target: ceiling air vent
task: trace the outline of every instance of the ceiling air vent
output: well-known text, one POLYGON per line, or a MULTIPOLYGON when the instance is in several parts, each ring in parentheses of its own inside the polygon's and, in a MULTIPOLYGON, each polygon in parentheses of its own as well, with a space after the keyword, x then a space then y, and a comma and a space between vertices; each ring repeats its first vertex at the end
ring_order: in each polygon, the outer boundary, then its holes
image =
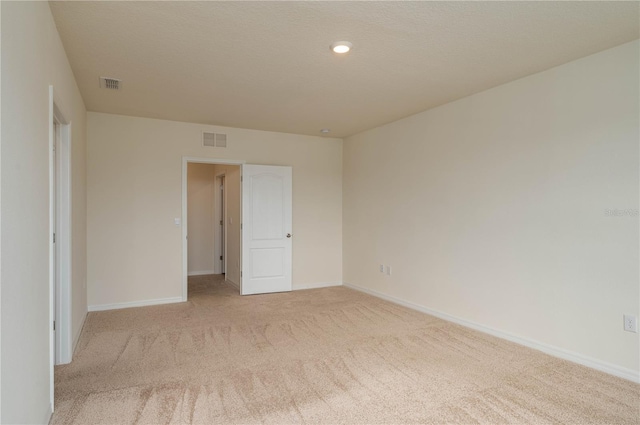
POLYGON ((121 87, 121 80, 113 78, 104 77, 100 77, 100 88, 104 88, 114 90, 119 90, 121 87))
POLYGON ((227 148, 227 135, 225 134, 219 133, 203 132, 203 146, 212 147, 218 147, 227 148))

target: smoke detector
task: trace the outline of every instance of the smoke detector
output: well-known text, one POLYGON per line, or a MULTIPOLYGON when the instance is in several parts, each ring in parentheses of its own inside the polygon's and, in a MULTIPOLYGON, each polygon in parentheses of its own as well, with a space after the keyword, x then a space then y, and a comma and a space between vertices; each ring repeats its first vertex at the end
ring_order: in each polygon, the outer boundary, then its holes
POLYGON ((107 77, 101 77, 99 78, 100 84, 100 88, 103 88, 113 90, 120 90, 122 84, 121 80, 113 78, 107 77))

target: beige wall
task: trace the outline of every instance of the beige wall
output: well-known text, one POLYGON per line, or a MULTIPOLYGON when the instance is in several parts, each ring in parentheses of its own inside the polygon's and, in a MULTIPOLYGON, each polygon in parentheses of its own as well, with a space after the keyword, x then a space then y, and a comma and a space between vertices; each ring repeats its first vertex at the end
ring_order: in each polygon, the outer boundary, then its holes
POLYGON ((188 182, 187 208, 188 214, 188 274, 214 274, 214 224, 215 220, 214 213, 215 164, 190 163, 187 170, 188 182))
POLYGON ((631 376, 639 370, 639 335, 622 331, 622 313, 639 314, 638 224, 639 192, 639 132, 638 41, 626 44, 345 139, 344 146, 344 281, 484 326, 613 365, 631 376), (632 215, 607 216, 606 209, 633 210, 632 215), (377 271, 380 263, 392 265, 392 276, 385 276, 377 271))
MULTIPOLYGON (((342 278, 342 140, 336 139, 219 127, 89 112, 88 117, 88 305, 95 306, 181 297, 181 268, 182 260, 181 229, 174 224, 174 218, 181 216, 181 175, 183 156, 244 160, 248 163, 293 166, 293 223, 294 229, 293 286, 340 282, 342 278), (229 146, 225 149, 204 147, 200 141, 204 130, 228 133, 229 146)), ((229 269, 229 279, 235 278, 229 269)))
POLYGON ((49 346, 50 324, 49 311, 49 243, 50 239, 49 218, 49 85, 53 85, 60 104, 71 123, 72 221, 72 335, 77 336, 86 313, 85 202, 85 162, 86 112, 54 23, 47 2, 1 2, 2 58, 2 109, 1 210, 1 277, 2 282, 1 327, 1 423, 47 423, 50 415, 49 346))

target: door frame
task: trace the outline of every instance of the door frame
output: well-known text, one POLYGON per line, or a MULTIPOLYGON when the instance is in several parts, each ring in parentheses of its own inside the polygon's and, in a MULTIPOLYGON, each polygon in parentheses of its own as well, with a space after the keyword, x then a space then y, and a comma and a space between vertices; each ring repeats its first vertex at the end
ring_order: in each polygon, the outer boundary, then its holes
POLYGON ((214 249, 214 272, 217 274, 226 274, 227 248, 227 201, 226 180, 226 171, 214 176, 214 203, 215 207, 214 216, 214 221, 215 225, 213 235, 214 239, 213 243, 214 249), (221 228, 221 233, 215 230, 219 225, 221 228), (219 185, 223 186, 221 191, 219 185), (218 258, 222 256, 222 261, 218 258))
POLYGON ((54 88, 50 84, 49 89, 49 232, 49 287, 50 309, 50 400, 52 411, 54 407, 54 365, 69 363, 72 357, 71 298, 71 209, 72 202, 71 183, 71 136, 72 124, 61 101, 54 88), (60 131, 57 135, 54 121, 60 131), (53 235, 56 231, 56 241, 53 243, 53 235), (52 326, 55 320, 55 332, 52 326))
MULTIPOLYGON (((187 237, 188 233, 187 212, 187 169, 189 163, 199 163, 217 165, 242 165, 246 163, 246 160, 240 160, 202 157, 190 157, 182 156, 182 163, 182 224, 182 301, 186 303, 188 295, 188 246, 187 237)), ((240 196, 241 208, 242 210, 242 196, 240 196)), ((239 260, 242 261, 242 255, 239 260)))

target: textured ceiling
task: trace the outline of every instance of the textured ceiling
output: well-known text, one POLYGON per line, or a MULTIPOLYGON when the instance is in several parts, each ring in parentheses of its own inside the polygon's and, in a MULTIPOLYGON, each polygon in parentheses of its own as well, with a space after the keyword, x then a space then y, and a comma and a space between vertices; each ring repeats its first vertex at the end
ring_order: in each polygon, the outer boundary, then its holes
POLYGON ((118 114, 292 133, 319 135, 322 128, 330 128, 332 137, 347 136, 566 62, 639 38, 639 2, 112 2, 100 2, 50 2, 51 9, 88 110, 118 114), (355 48, 343 58, 329 51, 330 43, 340 40, 352 41, 355 48), (99 88, 99 76, 123 79, 123 88, 119 93, 99 88))

